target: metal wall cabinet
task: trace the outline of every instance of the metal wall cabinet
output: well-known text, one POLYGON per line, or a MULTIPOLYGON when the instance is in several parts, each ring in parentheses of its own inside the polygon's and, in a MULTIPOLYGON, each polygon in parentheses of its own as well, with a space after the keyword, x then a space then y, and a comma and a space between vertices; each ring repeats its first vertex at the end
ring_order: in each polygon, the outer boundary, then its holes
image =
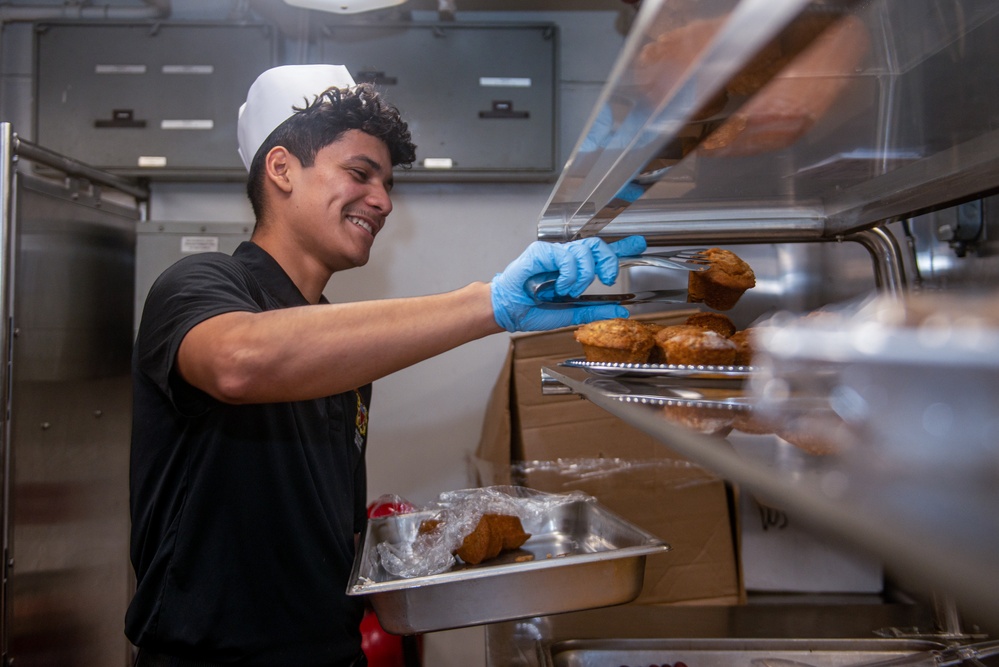
MULTIPOLYGON (((885 231, 889 224, 982 198, 987 223, 999 183, 999 90, 992 81, 999 61, 999 5, 989 0, 867 0, 722 0, 696 3, 648 0, 642 6, 609 81, 538 222, 538 238, 555 241, 598 235, 609 239, 643 233, 652 245, 753 244, 881 238, 885 255, 876 262, 882 269, 903 257, 885 231), (832 26, 799 42, 794 35, 815 19, 832 26), (758 66, 776 43, 781 49, 762 72, 758 66), (758 75, 750 86, 744 79, 750 71, 758 75)), ((663 417, 669 395, 648 385, 632 386, 623 377, 597 379, 578 368, 548 368, 548 390, 579 393, 682 454, 811 523, 883 559, 888 568, 916 590, 951 596, 976 622, 999 629, 999 601, 993 591, 999 578, 999 469, 994 437, 981 453, 962 438, 966 428, 989 428, 995 403, 993 350, 981 351, 979 366, 949 362, 958 357, 957 335, 932 356, 936 366, 905 359, 905 346, 882 348, 882 357, 892 359, 875 373, 908 378, 888 395, 917 402, 935 394, 941 406, 972 385, 976 403, 984 396, 993 406, 981 421, 958 418, 939 436, 927 414, 890 423, 918 427, 903 449, 885 449, 890 437, 875 438, 841 456, 809 452, 774 434, 716 437, 683 428, 663 417)), ((991 270, 972 283, 952 286, 949 294, 993 297, 999 282, 991 270)), ((868 416, 868 424, 889 423, 885 406, 868 416)), ((907 289, 902 271, 881 283, 907 289)), ((997 225, 985 225, 985 238, 997 233, 997 225)), ((850 330, 831 340, 852 341, 850 330)), ((994 330, 979 342, 995 342, 994 330)))
POLYGON ((237 110, 245 99, 247 89, 261 72, 275 64, 275 39, 271 26, 166 23, 42 23, 37 26, 35 38, 35 140, 54 151, 119 175, 159 178, 245 178, 245 171, 236 149, 237 110))
POLYGON ((326 62, 346 65, 356 81, 371 81, 405 116, 417 147, 417 161, 411 170, 396 170, 396 180, 513 180, 528 181, 553 180, 559 167, 557 139, 558 35, 555 24, 527 24, 415 23, 411 24, 326 26, 319 42, 320 57, 326 62))
POLYGON ((3 362, 1 371, 4 405, 0 449, 2 456, 3 615, 0 624, 3 664, 105 665, 126 667, 131 664, 131 648, 122 631, 123 617, 134 586, 129 561, 128 466, 131 407, 130 373, 136 222, 142 218, 147 194, 140 188, 18 139, 8 123, 0 123, 2 227, 3 362), (64 174, 61 180, 42 179, 27 166, 41 162, 64 174))

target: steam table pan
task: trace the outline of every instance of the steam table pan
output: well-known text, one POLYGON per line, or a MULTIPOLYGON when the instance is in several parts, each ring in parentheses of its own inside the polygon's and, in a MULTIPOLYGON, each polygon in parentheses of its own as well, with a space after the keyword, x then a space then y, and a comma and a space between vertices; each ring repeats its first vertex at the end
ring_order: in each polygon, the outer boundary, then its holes
POLYGON ((520 548, 472 567, 458 562, 449 572, 403 579, 389 573, 381 566, 376 548, 378 543, 411 544, 422 521, 436 516, 432 511, 394 515, 369 520, 346 593, 368 596, 383 628, 394 634, 414 634, 620 604, 632 601, 642 590, 646 555, 667 552, 670 545, 610 512, 594 501, 582 500, 559 505, 543 520, 524 522, 524 528, 532 537, 520 548))
POLYGON ((644 667, 651 665, 683 665, 693 667, 942 667, 934 658, 945 645, 935 642, 904 639, 723 639, 632 639, 570 640, 557 643, 550 647, 550 662, 544 667, 603 667, 607 666, 644 667))

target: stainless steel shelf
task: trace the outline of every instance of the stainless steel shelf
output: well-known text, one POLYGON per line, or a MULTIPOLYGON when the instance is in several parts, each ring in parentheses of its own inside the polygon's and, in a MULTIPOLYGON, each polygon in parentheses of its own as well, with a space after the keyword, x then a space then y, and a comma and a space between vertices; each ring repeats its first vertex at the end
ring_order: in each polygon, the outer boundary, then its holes
POLYGON ((885 465, 880 458, 855 451, 847 455, 809 453, 772 434, 756 435, 735 430, 724 437, 703 435, 664 418, 661 402, 647 396, 646 387, 635 387, 633 398, 627 396, 627 380, 616 378, 617 392, 579 368, 544 368, 545 380, 581 396, 657 439, 669 448, 807 522, 817 530, 835 536, 881 559, 892 573, 915 590, 952 597, 969 618, 990 627, 999 627, 999 598, 994 594, 999 577, 999 517, 994 511, 999 505, 999 489, 995 484, 979 483, 967 476, 949 476, 945 470, 933 466, 885 465))

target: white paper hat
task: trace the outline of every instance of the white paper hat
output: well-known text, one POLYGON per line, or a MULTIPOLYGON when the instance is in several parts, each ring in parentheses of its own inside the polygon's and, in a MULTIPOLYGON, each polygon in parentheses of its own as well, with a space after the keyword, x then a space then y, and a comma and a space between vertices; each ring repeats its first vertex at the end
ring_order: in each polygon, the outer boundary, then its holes
POLYGON ((347 69, 340 65, 317 64, 313 65, 292 65, 275 67, 262 73, 249 88, 246 101, 239 109, 237 128, 239 153, 248 171, 257 151, 272 131, 295 113, 293 107, 301 108, 327 89, 333 86, 344 88, 354 87, 355 83, 347 69))

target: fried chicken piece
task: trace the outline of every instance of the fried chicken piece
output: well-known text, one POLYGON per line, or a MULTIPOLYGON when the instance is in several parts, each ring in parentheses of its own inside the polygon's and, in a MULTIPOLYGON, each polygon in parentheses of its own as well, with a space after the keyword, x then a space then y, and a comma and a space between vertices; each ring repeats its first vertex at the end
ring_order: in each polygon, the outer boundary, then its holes
POLYGON ((520 520, 517 516, 492 514, 484 514, 474 530, 466 536, 455 554, 467 564, 476 565, 485 560, 494 558, 504 551, 517 549, 525 543, 531 535, 524 531, 520 520))

